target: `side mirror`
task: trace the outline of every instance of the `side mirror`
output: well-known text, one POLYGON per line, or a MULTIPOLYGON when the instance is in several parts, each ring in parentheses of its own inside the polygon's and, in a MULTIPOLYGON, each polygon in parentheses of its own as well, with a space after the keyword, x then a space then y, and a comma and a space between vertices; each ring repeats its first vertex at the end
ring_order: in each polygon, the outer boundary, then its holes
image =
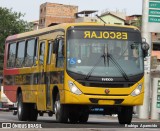
POLYGON ((144 51, 148 51, 149 49, 150 48, 148 43, 144 42, 142 44, 142 50, 144 51))
POLYGON ((142 44, 142 48, 144 56, 144 57, 148 56, 148 52, 149 48, 150 48, 148 43, 144 42, 142 44))

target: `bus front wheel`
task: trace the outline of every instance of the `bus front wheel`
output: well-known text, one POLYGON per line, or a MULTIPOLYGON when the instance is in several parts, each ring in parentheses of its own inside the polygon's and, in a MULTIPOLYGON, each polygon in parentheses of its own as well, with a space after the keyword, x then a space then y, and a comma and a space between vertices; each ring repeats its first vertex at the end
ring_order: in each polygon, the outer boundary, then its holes
POLYGON ((61 104, 60 102, 60 98, 59 93, 57 93, 56 100, 54 104, 54 110, 56 118, 56 121, 61 123, 65 123, 68 122, 68 106, 66 105, 61 104))
POLYGON ((84 111, 79 117, 79 122, 82 123, 86 123, 88 121, 89 115, 89 111, 88 110, 84 110, 84 111))
POLYGON ((118 112, 118 116, 119 124, 130 124, 132 120, 133 108, 132 106, 125 106, 127 107, 123 106, 125 107, 121 107, 120 111, 118 112))

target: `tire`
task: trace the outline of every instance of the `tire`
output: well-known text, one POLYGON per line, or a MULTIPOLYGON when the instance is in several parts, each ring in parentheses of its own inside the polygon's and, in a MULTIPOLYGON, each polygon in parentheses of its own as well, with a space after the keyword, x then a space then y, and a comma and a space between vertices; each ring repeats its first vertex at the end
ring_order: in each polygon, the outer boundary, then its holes
POLYGON ((79 122, 82 123, 86 123, 87 122, 89 117, 89 114, 88 110, 85 110, 84 113, 82 113, 79 117, 79 122))
POLYGON ((48 116, 51 117, 53 116, 53 112, 48 112, 48 116))
POLYGON ((43 116, 45 114, 43 112, 39 112, 39 116, 43 116))
POLYGON ((38 116, 38 112, 35 106, 35 104, 28 104, 29 108, 28 106, 29 110, 28 122, 29 121, 37 121, 38 116))
POLYGON ((57 93, 56 100, 54 104, 54 110, 56 118, 56 121, 61 123, 65 123, 68 122, 68 106, 66 105, 61 104, 60 102, 60 98, 59 93, 57 93))
POLYGON ((119 112, 118 111, 118 116, 119 124, 131 124, 133 111, 133 107, 131 105, 130 107, 128 106, 124 107, 123 106, 119 112))
POLYGON ((18 115, 18 119, 21 121, 27 121, 28 120, 28 116, 29 112, 28 111, 28 107, 26 103, 23 103, 22 97, 22 93, 19 93, 18 96, 18 103, 17 107, 18 115))
POLYGON ((70 105, 69 114, 69 119, 70 123, 79 123, 77 122, 82 123, 86 123, 88 121, 89 115, 89 108, 85 106, 77 105, 70 105))
POLYGON ((70 123, 74 124, 78 122, 79 120, 79 112, 73 108, 74 109, 70 109, 69 115, 69 119, 70 123))

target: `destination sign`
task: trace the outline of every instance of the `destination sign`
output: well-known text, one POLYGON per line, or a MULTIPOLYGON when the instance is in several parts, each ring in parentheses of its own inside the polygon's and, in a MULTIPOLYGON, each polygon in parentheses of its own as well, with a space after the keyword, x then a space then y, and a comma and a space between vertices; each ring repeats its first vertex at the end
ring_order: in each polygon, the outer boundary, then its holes
POLYGON ((67 34, 67 38, 73 40, 77 40, 84 41, 83 43, 88 41, 88 39, 107 40, 117 40, 128 41, 132 41, 141 42, 141 35, 140 31, 136 28, 132 28, 122 27, 102 26, 92 26, 78 27, 79 26, 73 28, 68 29, 67 34))
POLYGON ((91 38, 104 39, 115 39, 124 40, 128 39, 128 35, 127 32, 116 32, 110 31, 112 32, 108 31, 84 31, 84 38, 87 39, 91 38))

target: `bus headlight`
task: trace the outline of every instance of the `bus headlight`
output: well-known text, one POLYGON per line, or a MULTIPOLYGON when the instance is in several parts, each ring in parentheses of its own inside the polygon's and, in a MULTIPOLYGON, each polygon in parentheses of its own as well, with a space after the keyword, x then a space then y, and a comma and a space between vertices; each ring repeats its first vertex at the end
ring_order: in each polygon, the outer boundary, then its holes
POLYGON ((77 95, 81 95, 82 93, 76 86, 72 81, 68 81, 68 84, 71 92, 77 95))
POLYGON ((136 96, 140 94, 142 89, 142 84, 139 84, 135 90, 131 93, 132 96, 136 96))

